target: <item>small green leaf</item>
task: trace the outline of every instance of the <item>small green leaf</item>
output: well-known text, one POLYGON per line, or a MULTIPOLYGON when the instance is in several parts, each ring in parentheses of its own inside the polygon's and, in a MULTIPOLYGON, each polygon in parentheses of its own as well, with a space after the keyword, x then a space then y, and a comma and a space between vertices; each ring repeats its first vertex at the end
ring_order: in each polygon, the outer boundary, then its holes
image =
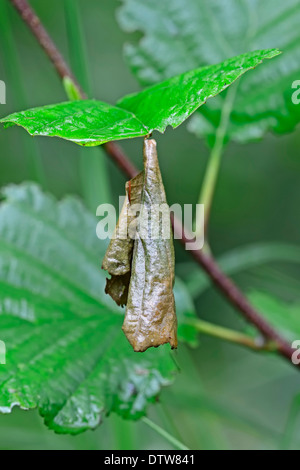
POLYGON ((126 96, 117 102, 118 108, 103 102, 92 100, 81 100, 36 108, 21 112, 12 114, 0 120, 7 127, 15 124, 24 127, 32 136, 54 136, 69 140, 81 145, 92 146, 102 144, 109 141, 144 136, 155 130, 164 132, 168 125, 175 128, 183 122, 208 99, 215 96, 225 89, 238 78, 246 72, 261 63, 263 59, 273 58, 281 53, 276 49, 270 49, 247 53, 227 60, 219 64, 196 69, 180 75, 137 93, 126 96))
MULTIPOLYGON (((69 197, 58 203, 53 197, 43 194, 35 184, 7 187, 3 193, 5 199, 0 206, 0 340, 6 343, 6 365, 0 365, 0 411, 7 414, 15 405, 25 409, 38 408, 48 426, 57 432, 75 434, 98 425, 105 415, 113 411, 126 418, 136 419, 144 415, 148 404, 154 402, 162 387, 171 383, 176 368, 168 346, 138 354, 133 352, 121 329, 123 319, 122 310, 104 293, 105 275, 100 266, 108 244, 96 238, 96 219, 74 198, 69 197)), ((184 302, 180 307, 179 320, 184 323, 186 306, 184 302)))
MULTIPOLYGON (((267 242, 263 243, 259 243, 238 247, 220 256, 217 260, 220 267, 226 274, 232 276, 259 266, 273 262, 300 263, 300 247, 295 245, 273 242, 267 242)), ((211 282, 199 267, 195 267, 193 263, 186 263, 185 269, 181 268, 179 274, 184 281, 190 295, 194 298, 200 297, 205 290, 211 286, 211 282)))

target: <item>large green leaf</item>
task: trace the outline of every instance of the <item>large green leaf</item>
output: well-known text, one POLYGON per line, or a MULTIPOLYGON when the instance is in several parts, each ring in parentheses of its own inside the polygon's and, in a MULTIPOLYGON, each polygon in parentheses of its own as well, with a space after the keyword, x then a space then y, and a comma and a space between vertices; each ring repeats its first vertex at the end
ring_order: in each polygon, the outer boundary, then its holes
POLYGON ((114 140, 144 136, 155 130, 164 132, 168 125, 177 127, 184 121, 198 108, 205 103, 207 99, 217 95, 247 71, 261 63, 263 59, 273 58, 280 53, 277 49, 269 49, 270 50, 256 51, 235 57, 216 65, 199 68, 177 76, 145 90, 141 92, 126 96, 117 103, 118 107, 112 106, 106 103, 91 100, 62 103, 29 110, 13 114, 1 120, 8 127, 15 124, 24 127, 31 135, 54 136, 69 140, 81 145, 93 146, 114 140))
MULTIPOLYGON (((291 97, 295 91, 292 87, 293 80, 299 80, 300 42, 300 7, 299 0, 287 0, 283 2, 271 0, 225 0, 142 0, 122 0, 123 4, 118 13, 120 25, 126 32, 140 31, 144 35, 138 43, 125 45, 125 55, 133 72, 143 85, 151 85, 200 65, 212 64, 246 51, 276 47, 284 52, 278 60, 272 61, 254 73, 248 74, 239 82, 229 126, 226 133, 226 139, 245 141, 259 138, 268 130, 282 132, 291 131, 300 119, 300 105, 293 104, 291 97)), ((226 96, 226 91, 216 99, 211 101, 197 113, 189 124, 189 128, 198 135, 213 140, 220 121, 220 115, 226 96)))
MULTIPOLYGON (((79 201, 73 198, 67 198, 59 203, 51 196, 43 194, 37 185, 10 186, 3 191, 4 200, 0 206, 0 339, 6 343, 6 365, 0 365, 0 411, 7 413, 16 405, 26 409, 38 407, 48 426, 58 432, 76 433, 96 426, 108 412, 114 411, 126 418, 136 419, 145 413, 147 404, 154 402, 162 386, 170 384, 176 368, 168 346, 150 350, 142 354, 134 353, 121 330, 123 318, 122 312, 104 292, 105 273, 99 268, 107 245, 96 237, 96 219, 86 211, 79 201)), ((176 295, 179 300, 178 311, 179 324, 184 324, 184 317, 192 315, 190 301, 185 304, 186 294, 179 280, 176 284, 176 295)), ((183 329, 179 338, 195 344, 190 332, 183 329)))

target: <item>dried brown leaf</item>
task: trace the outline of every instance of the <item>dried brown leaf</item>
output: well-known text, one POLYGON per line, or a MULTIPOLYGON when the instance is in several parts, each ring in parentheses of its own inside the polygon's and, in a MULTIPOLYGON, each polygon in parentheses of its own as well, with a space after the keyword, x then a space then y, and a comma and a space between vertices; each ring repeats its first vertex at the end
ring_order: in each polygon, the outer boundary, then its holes
POLYGON ((123 326, 123 330, 134 350, 141 352, 151 347, 155 347, 167 343, 173 348, 177 348, 177 323, 173 291, 174 281, 174 251, 172 233, 170 225, 169 210, 158 162, 155 139, 144 141, 144 172, 126 184, 126 199, 114 235, 109 246, 102 265, 113 276, 107 282, 106 290, 119 305, 127 304, 126 313, 123 326), (164 215, 154 209, 154 207, 164 207, 164 215), (139 210, 139 218, 133 208, 137 203, 139 210), (119 236, 127 232, 126 240, 119 236), (135 235, 135 241, 128 235, 135 235), (157 233, 153 232, 159 229, 157 233))

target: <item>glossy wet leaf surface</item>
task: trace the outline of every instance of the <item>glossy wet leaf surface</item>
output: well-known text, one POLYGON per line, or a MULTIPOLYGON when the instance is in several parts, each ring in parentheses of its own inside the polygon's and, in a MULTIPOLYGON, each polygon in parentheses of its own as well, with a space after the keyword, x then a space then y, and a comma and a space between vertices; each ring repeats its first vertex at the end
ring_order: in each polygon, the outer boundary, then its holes
POLYGON ((216 96, 246 72, 260 64, 262 60, 272 58, 279 54, 279 50, 273 49, 250 52, 237 56, 215 65, 199 68, 174 77, 138 93, 126 96, 117 102, 117 106, 94 100, 77 101, 57 104, 15 113, 0 120, 7 127, 15 124, 25 128, 32 136, 54 136, 69 140, 81 145, 92 146, 102 144, 109 141, 145 136, 155 130, 164 132, 167 126, 177 127, 210 98, 216 96))
MULTIPOLYGON (((260 138, 269 130, 280 132, 292 131, 300 119, 300 106, 292 103, 292 95, 296 90, 291 88, 294 81, 299 80, 300 42, 300 10, 298 0, 288 0, 284 2, 269 0, 260 1, 254 0, 230 0, 226 1, 210 0, 145 0, 141 6, 139 0, 122 0, 122 6, 118 11, 119 22, 124 32, 142 32, 142 39, 125 44, 125 57, 132 71, 142 85, 147 86, 158 83, 175 75, 202 65, 214 64, 241 53, 258 49, 278 47, 283 53, 278 59, 270 61, 252 73, 247 74, 239 82, 229 126, 226 132, 226 139, 243 142, 260 138)), ((190 130, 212 142, 220 121, 220 115, 226 96, 225 92, 201 108, 188 124, 190 130)))

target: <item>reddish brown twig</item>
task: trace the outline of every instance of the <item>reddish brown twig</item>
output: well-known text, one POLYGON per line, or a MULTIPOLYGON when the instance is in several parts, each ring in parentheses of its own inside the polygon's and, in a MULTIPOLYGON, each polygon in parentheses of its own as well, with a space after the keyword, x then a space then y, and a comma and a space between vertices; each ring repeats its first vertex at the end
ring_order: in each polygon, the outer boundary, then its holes
MULTIPOLYGON (((274 341, 278 344, 278 349, 282 355, 283 355, 291 361, 293 350, 291 347, 276 331, 251 305, 243 294, 230 278, 227 277, 220 269, 218 265, 212 256, 204 254, 203 251, 197 250, 191 250, 190 252, 193 257, 202 267, 209 276, 214 284, 223 294, 229 301, 234 306, 238 309, 249 322, 256 326, 256 327, 265 337, 274 341)), ((177 219, 171 217, 173 222, 174 232, 181 236, 181 242, 186 243, 190 243, 193 238, 177 219)))
MULTIPOLYGON (((292 363, 291 358, 293 350, 285 340, 249 303, 247 299, 234 283, 221 271, 213 257, 205 254, 199 250, 195 250, 190 252, 197 263, 203 268, 214 284, 223 294, 233 306, 243 314, 244 318, 254 325, 267 338, 275 342, 278 346, 278 352, 292 363)), ((26 0, 10 0, 32 32, 44 50, 56 69, 61 78, 70 77, 79 88, 82 99, 86 98, 70 69, 42 24, 40 20, 26 0)), ((107 154, 111 157, 126 176, 132 178, 137 174, 137 170, 124 153, 115 143, 110 142, 104 145, 107 154)), ((190 242, 191 237, 183 226, 179 220, 172 218, 172 222, 175 233, 180 236, 181 243, 190 242)))

